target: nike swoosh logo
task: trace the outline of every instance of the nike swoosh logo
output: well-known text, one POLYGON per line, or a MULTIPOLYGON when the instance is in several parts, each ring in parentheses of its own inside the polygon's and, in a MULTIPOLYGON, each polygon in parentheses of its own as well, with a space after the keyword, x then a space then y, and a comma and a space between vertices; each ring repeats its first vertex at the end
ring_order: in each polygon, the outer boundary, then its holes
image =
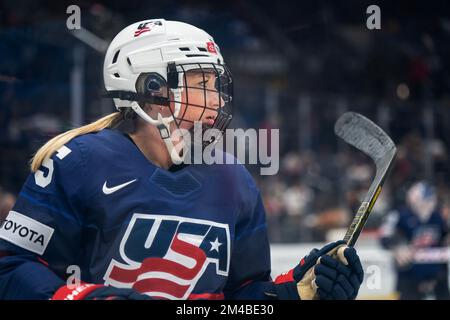
POLYGON ((105 181, 105 182, 102 189, 103 193, 107 195, 111 194, 123 188, 136 181, 138 179, 134 179, 134 180, 129 181, 125 183, 121 184, 111 188, 107 187, 107 181, 105 181))

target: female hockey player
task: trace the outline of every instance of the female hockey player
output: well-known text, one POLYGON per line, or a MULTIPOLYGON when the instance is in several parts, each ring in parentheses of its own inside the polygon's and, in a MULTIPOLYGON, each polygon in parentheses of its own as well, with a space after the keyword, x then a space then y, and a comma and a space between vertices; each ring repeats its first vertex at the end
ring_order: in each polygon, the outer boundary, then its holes
MULTIPOLYGON (((113 98, 118 111, 95 122, 59 135, 47 142, 34 156, 31 166, 32 172, 23 187, 16 204, 0 228, 0 299, 323 299, 355 299, 362 281, 363 271, 355 249, 346 247, 341 240, 313 251, 291 270, 272 281, 270 275, 270 257, 264 210, 259 191, 243 165, 198 164, 188 165, 189 143, 185 132, 192 132, 195 121, 201 122, 203 131, 211 128, 223 133, 231 119, 232 78, 212 37, 202 30, 184 23, 157 19, 135 23, 122 30, 109 45, 104 64, 104 79, 108 96, 113 98)), ((202 148, 210 147, 218 140, 211 137, 200 143, 202 148)))

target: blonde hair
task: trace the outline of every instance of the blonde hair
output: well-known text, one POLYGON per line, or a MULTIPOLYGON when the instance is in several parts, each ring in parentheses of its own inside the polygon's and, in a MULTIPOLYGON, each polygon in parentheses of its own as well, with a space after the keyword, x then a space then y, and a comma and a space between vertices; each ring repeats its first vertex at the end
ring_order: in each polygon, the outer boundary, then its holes
POLYGON ((30 167, 32 172, 36 172, 42 164, 45 159, 51 157, 54 152, 70 141, 78 136, 83 135, 88 133, 97 132, 103 129, 108 128, 114 127, 121 122, 123 118, 121 112, 116 112, 109 115, 103 117, 92 123, 67 131, 56 136, 43 145, 35 154, 32 159, 30 167))

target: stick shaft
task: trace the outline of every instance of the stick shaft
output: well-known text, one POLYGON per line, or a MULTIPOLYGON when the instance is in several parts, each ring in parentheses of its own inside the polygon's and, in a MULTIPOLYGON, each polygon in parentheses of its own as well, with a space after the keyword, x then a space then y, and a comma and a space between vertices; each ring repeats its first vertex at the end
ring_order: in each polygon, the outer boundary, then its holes
POLYGON ((384 183, 389 173, 395 158, 395 149, 394 151, 387 160, 383 167, 378 169, 377 175, 375 177, 364 200, 361 204, 356 214, 345 235, 343 240, 347 243, 348 246, 354 246, 380 194, 384 183))
POLYGON ((348 246, 353 246, 358 238, 365 224, 378 197, 382 189, 382 185, 379 185, 375 194, 371 196, 371 201, 363 201, 360 206, 358 211, 354 218, 345 235, 343 240, 347 243, 348 246))

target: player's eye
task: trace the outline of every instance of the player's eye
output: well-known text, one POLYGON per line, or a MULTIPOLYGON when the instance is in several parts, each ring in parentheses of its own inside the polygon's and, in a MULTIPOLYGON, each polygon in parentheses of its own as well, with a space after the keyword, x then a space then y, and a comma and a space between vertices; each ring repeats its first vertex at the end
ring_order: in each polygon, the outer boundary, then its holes
POLYGON ((209 81, 205 80, 204 81, 200 81, 198 84, 201 88, 202 86, 202 88, 207 86, 207 82, 209 81))

